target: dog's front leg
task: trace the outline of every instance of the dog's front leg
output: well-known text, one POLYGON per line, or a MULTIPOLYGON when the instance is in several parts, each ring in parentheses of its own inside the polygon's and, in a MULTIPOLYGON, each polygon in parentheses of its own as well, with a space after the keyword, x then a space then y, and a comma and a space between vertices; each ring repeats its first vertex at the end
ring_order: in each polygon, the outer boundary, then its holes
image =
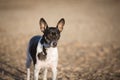
POLYGON ((41 70, 40 66, 36 65, 35 64, 34 75, 34 80, 38 80, 39 74, 40 68, 41 70))
POLYGON ((43 80, 47 80, 47 68, 45 68, 44 73, 43 80))
POLYGON ((27 68, 27 80, 30 80, 30 68, 27 68))
POLYGON ((57 67, 52 67, 52 71, 53 75, 52 80, 56 80, 57 76, 57 67))

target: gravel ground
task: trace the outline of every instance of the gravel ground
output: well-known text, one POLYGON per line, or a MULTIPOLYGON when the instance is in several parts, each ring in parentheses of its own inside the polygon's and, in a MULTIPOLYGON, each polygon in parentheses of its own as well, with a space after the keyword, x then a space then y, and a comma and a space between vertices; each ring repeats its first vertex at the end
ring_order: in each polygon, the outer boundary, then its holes
MULTIPOLYGON (((63 44, 59 45, 59 58, 58 73, 58 77, 57 75, 58 80, 120 80, 120 46, 115 44, 108 44, 100 45, 102 44, 86 45, 80 45, 80 43, 76 42, 75 43, 63 44)), ((2 39, 0 41, 0 45, 3 45, 1 46, 0 47, 0 80, 25 80, 26 78, 26 73, 25 64, 26 52, 25 54, 27 39, 29 39, 25 36, 21 36, 14 38, 12 38, 8 36, 9 37, 2 37, 2 39), (24 37, 24 41, 23 39, 24 37)), ((50 70, 48 74, 48 79, 51 80, 51 75, 49 74, 51 70, 50 70)), ((33 67, 30 68, 33 70, 33 67)), ((33 74, 33 72, 30 73, 33 74)), ((30 77, 33 78, 33 76, 30 77)), ((41 73, 40 75, 42 75, 41 73)), ((40 78, 41 80, 41 77, 40 78)))

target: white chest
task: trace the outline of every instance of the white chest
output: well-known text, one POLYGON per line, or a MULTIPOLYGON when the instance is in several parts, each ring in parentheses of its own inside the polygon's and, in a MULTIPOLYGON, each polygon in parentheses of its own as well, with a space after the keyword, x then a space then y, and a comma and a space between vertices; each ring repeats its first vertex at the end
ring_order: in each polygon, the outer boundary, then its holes
MULTIPOLYGON (((41 67, 50 67, 57 66, 58 60, 58 52, 57 48, 54 48, 50 47, 52 48, 47 48, 46 51, 47 52, 46 59, 45 60, 41 60, 37 57, 38 53, 43 52, 42 51, 42 45, 38 44, 36 58, 37 62, 35 63, 41 67)), ((42 54, 43 53, 41 53, 41 54, 42 54)))

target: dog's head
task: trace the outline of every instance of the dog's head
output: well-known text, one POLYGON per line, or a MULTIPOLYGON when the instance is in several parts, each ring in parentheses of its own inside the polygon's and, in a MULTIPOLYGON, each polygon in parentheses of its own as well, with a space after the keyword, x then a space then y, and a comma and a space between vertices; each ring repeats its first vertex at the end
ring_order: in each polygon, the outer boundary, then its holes
POLYGON ((50 45, 52 47, 56 47, 57 45, 57 43, 60 37, 60 33, 62 32, 64 24, 65 24, 65 22, 64 18, 61 18, 58 22, 56 26, 57 27, 48 27, 48 25, 44 19, 42 18, 41 18, 39 23, 40 25, 40 30, 44 33, 43 37, 46 43, 50 45))

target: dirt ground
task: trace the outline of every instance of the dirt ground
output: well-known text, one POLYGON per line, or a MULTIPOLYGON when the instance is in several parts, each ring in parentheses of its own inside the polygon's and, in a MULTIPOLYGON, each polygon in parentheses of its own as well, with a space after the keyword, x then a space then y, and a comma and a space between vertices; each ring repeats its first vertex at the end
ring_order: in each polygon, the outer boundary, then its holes
MULTIPOLYGON (((118 0, 62 0, 22 0, 0 0, 0 80, 26 80, 26 67, 25 69, 26 52, 27 44, 30 38, 34 35, 42 35, 42 34, 39 29, 39 20, 41 17, 45 18, 49 26, 56 26, 58 20, 63 17, 66 21, 63 32, 62 32, 58 47, 59 53, 59 57, 58 72, 57 79, 60 80, 120 80, 120 35, 119 37, 120 31, 120 1, 118 0)), ((49 70, 48 76, 48 80, 52 80, 51 77, 51 70, 49 70)), ((39 79, 42 80, 42 73, 41 71, 39 79)), ((31 66, 31 69, 33 70, 33 66, 31 66)), ((31 76, 31 80, 33 79, 33 76, 31 76)), ((31 73, 31 75, 33 75, 33 71, 31 73)))

